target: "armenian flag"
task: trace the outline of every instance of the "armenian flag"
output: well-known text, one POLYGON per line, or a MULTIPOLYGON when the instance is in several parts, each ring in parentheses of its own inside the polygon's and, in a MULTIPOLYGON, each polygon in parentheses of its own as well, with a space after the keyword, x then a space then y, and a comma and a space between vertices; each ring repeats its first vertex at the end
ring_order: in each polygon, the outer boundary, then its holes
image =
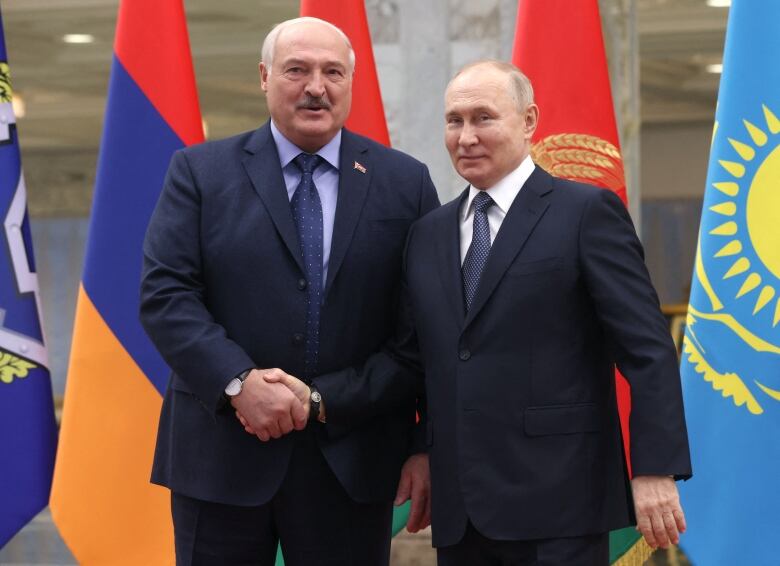
POLYGON ((161 565, 174 563, 173 537, 168 490, 149 483, 159 413, 169 370, 145 334, 138 319, 143 238, 173 151, 204 140, 182 0, 122 0, 119 9, 108 97, 82 281, 78 297, 61 432, 50 505, 54 520, 67 544, 80 564, 161 565))

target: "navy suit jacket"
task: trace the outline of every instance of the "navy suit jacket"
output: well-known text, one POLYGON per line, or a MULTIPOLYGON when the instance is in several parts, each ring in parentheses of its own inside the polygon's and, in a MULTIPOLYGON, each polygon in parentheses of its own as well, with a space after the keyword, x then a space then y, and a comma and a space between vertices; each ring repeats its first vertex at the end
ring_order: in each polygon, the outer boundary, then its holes
POLYGON ((466 314, 462 290, 459 239, 459 211, 466 194, 422 218, 410 231, 405 260, 405 280, 424 373, 428 405, 427 438, 431 462, 433 543, 441 547, 460 541, 468 517, 482 534, 496 540, 520 540, 601 533, 631 524, 634 517, 616 404, 614 365, 628 378, 632 389, 631 456, 634 474, 690 476, 691 471, 676 352, 643 261, 643 252, 624 205, 613 192, 554 178, 537 167, 516 197, 494 241, 472 307, 466 314))
MULTIPOLYGON (((231 504, 254 505, 269 501, 282 481, 293 446, 290 436, 264 443, 244 432, 222 394, 227 383, 244 369, 280 367, 293 375, 303 374, 304 350, 300 334, 305 333, 306 294, 298 282, 305 277, 299 244, 275 144, 268 123, 256 131, 184 149, 173 156, 163 190, 146 235, 141 296, 141 322, 172 371, 161 412, 152 481, 194 498, 231 504)), ((323 374, 347 374, 363 366, 391 335, 396 319, 404 244, 410 224, 439 203, 426 166, 408 156, 344 130, 341 143, 339 188, 328 275, 321 315, 319 368, 323 374)), ((374 355, 372 417, 355 423, 344 417, 339 425, 316 425, 322 453, 351 497, 358 501, 387 501, 394 497, 400 468, 409 451, 409 432, 414 422, 414 372, 374 355)), ((335 404, 334 417, 341 416, 335 404)))

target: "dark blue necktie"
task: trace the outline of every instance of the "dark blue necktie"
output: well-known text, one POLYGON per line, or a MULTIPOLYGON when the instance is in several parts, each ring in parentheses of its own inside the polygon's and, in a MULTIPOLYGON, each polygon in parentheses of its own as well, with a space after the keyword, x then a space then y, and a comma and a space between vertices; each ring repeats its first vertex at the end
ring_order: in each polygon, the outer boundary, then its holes
POLYGON ((322 301, 323 271, 323 217, 321 201, 313 179, 313 172, 323 161, 319 155, 301 153, 293 160, 302 173, 301 179, 291 200, 292 215, 298 231, 307 283, 307 305, 305 355, 305 377, 309 378, 316 375, 319 343, 320 310, 322 301))
POLYGON ((489 226, 487 216, 487 210, 495 202, 485 191, 480 191, 473 199, 474 212, 473 223, 473 237, 462 267, 462 272, 466 310, 468 311, 476 294, 481 275, 487 260, 491 246, 489 226))

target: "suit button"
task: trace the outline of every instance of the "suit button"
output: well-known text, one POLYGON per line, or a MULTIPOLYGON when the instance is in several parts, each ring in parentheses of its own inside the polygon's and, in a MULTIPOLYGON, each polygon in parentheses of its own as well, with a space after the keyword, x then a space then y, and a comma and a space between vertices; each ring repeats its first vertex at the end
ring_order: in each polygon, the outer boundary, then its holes
POLYGON ((305 335, 301 333, 295 333, 293 336, 293 344, 296 345, 300 345, 304 344, 305 340, 305 335))
POLYGON ((464 348, 459 351, 459 359, 462 361, 467 361, 469 360, 471 356, 471 352, 469 350, 464 348))
POLYGON ((306 289, 307 287, 307 283, 306 279, 302 278, 298 280, 297 285, 298 289, 302 291, 306 289))

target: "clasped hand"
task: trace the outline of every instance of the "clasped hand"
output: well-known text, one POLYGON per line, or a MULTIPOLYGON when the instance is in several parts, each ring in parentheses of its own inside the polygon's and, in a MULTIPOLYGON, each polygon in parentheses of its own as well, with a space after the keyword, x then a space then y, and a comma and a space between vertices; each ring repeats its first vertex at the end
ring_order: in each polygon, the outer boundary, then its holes
POLYGON ((253 369, 244 381, 241 393, 230 400, 236 412, 236 416, 247 432, 256 436, 262 441, 279 438, 293 430, 303 430, 308 422, 310 389, 305 383, 277 368, 272 369, 253 369))
MULTIPOLYGON (((294 430, 304 430, 309 418, 310 399, 311 391, 306 384, 278 368, 252 370, 245 380, 240 394, 231 398, 231 402, 236 411, 236 415, 247 433, 257 436, 262 441, 278 438, 294 430)), ((413 533, 430 525, 431 508, 430 493, 430 474, 427 454, 416 454, 409 457, 403 466, 394 505, 399 505, 410 499, 412 501, 406 528, 413 533)))

